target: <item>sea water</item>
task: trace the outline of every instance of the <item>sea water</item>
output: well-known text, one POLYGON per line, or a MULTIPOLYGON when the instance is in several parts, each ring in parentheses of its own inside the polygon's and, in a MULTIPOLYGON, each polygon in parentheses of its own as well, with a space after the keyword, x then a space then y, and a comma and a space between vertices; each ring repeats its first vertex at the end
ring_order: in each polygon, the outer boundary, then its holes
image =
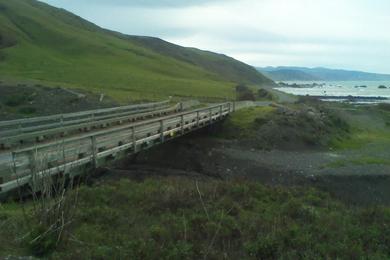
MULTIPOLYGON (((303 96, 307 96, 342 97, 346 97, 350 96, 357 97, 377 97, 386 98, 389 100, 383 101, 381 100, 380 102, 390 102, 390 81, 326 81, 328 82, 320 81, 315 82, 301 81, 288 81, 284 83, 302 85, 315 83, 320 84, 320 86, 310 87, 280 87, 275 89, 286 93, 303 96), (380 85, 388 87, 385 89, 378 88, 380 85)), ((379 102, 377 100, 372 102, 379 102)))

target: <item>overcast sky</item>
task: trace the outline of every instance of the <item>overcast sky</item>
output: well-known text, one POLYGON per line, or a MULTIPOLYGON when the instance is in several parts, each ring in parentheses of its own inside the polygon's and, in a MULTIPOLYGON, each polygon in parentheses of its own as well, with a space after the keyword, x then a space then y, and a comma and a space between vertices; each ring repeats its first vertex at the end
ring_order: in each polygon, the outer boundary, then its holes
POLYGON ((128 34, 154 36, 182 45, 223 53, 255 66, 271 66, 286 65, 315 67, 322 66, 334 68, 355 69, 375 72, 390 73, 390 0, 385 0, 44 0, 45 3, 64 8, 103 27, 128 34))

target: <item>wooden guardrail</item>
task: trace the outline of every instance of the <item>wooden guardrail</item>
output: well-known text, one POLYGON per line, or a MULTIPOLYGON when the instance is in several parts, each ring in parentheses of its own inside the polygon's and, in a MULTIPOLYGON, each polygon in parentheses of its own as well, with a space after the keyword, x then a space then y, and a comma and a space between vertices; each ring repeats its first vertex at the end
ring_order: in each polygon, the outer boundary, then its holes
POLYGON ((119 123, 126 120, 135 120, 149 116, 153 116, 155 111, 159 111, 156 115, 167 113, 178 110, 178 105, 169 108, 169 101, 163 101, 163 102, 126 106, 73 113, 56 115, 24 119, 7 121, 0 122, 0 149, 10 148, 25 142, 34 141, 41 141, 45 138, 49 137, 64 136, 70 134, 76 130, 87 130, 99 126, 108 126, 114 123, 119 123))
POLYGON ((136 153, 142 149, 146 149, 169 140, 213 123, 223 118, 235 110, 235 104, 230 102, 194 110, 143 121, 121 126, 113 129, 106 129, 96 132, 86 133, 80 136, 68 138, 47 144, 43 144, 13 152, 11 157, 6 164, 0 165, 0 195, 13 190, 21 186, 29 185, 35 189, 34 181, 47 177, 55 176, 59 174, 63 175, 74 176, 81 173, 75 169, 86 167, 95 167, 105 164, 107 159, 112 159, 123 153, 127 154, 136 153))

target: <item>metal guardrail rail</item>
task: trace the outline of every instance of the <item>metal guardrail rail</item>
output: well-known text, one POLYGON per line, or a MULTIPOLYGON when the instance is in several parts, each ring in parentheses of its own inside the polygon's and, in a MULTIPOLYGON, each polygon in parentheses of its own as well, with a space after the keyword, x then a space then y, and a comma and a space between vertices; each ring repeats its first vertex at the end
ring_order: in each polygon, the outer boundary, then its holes
POLYGON ((49 144, 42 144, 37 146, 19 150, 12 152, 7 164, 0 166, 0 195, 4 194, 26 185, 33 187, 36 180, 60 174, 72 177, 81 174, 77 169, 85 167, 94 168, 105 164, 108 160, 116 158, 120 154, 133 154, 145 149, 149 148, 211 124, 222 119, 235 110, 235 104, 229 102, 221 104, 157 118, 134 123, 113 129, 107 129, 57 141, 49 144))
POLYGON ((116 123, 120 123, 127 120, 134 121, 138 119, 170 112, 178 110, 178 105, 169 108, 169 101, 162 102, 142 104, 103 109, 56 115, 7 121, 0 122, 0 149, 9 148, 31 141, 41 141, 48 137, 65 136, 80 130, 88 130, 100 126, 104 127, 116 123), (158 113, 153 112, 158 111, 158 113))

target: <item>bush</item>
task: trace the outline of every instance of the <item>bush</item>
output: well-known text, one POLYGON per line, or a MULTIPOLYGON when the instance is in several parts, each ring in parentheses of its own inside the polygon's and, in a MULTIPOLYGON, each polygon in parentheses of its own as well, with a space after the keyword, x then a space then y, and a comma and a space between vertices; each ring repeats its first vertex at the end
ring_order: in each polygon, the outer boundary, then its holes
POLYGON ((378 103, 378 108, 385 111, 390 111, 390 104, 388 103, 380 103, 379 105, 378 103))
POLYGON ((252 91, 248 92, 243 92, 239 93, 238 98, 239 101, 255 101, 256 99, 256 98, 252 91))
POLYGON ((11 107, 15 107, 20 105, 24 103, 27 99, 26 95, 22 94, 18 94, 20 95, 12 95, 7 98, 5 102, 6 105, 11 107))
POLYGON ((55 232, 47 233, 47 231, 46 227, 38 224, 39 225, 34 226, 31 232, 28 237, 26 242, 28 246, 30 252, 35 256, 42 257, 48 255, 53 252, 57 245, 57 239, 56 234, 55 232))
POLYGON ((255 101, 256 99, 256 98, 252 90, 245 85, 243 84, 241 84, 236 87, 237 97, 237 99, 240 101, 244 101, 248 100, 255 101))
POLYGON ((31 107, 27 106, 29 107, 23 107, 18 110, 18 112, 22 114, 31 115, 37 112, 37 109, 35 107, 31 107))
POLYGON ((258 90, 257 95, 259 99, 273 100, 274 98, 272 94, 268 90, 264 89, 263 90, 262 88, 258 90))
POLYGON ((246 250, 251 257, 255 257, 257 259, 275 259, 278 257, 279 251, 279 243, 280 243, 276 237, 272 235, 265 235, 263 236, 259 236, 255 242, 248 243, 245 247, 246 247, 246 250))

